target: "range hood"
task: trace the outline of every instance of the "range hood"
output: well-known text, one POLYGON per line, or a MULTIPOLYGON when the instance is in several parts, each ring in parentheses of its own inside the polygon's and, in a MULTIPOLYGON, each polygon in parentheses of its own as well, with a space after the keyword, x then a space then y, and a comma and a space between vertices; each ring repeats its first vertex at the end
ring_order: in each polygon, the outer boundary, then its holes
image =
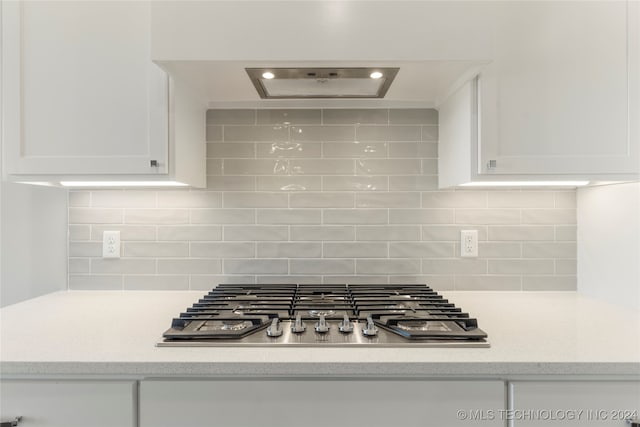
POLYGON ((258 93, 262 99, 298 99, 321 98, 383 98, 398 72, 399 68, 360 68, 249 68, 245 69, 258 93))
POLYGON ((432 108, 448 97, 452 90, 472 78, 488 61, 322 61, 255 61, 165 60, 156 62, 170 74, 172 78, 183 82, 206 99, 210 108, 432 108), (371 74, 376 71, 384 74, 378 79, 371 78, 371 74), (264 72, 271 72, 275 78, 269 79, 263 77, 264 72))

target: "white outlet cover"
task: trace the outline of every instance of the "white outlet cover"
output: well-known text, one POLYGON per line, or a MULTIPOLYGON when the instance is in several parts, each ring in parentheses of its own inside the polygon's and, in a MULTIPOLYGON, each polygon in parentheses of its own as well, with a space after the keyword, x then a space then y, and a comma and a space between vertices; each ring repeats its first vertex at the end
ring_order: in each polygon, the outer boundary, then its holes
POLYGON ((120 258, 120 231, 103 231, 103 258, 120 258))
POLYGON ((461 230, 460 235, 460 257, 478 257, 478 230, 461 230))

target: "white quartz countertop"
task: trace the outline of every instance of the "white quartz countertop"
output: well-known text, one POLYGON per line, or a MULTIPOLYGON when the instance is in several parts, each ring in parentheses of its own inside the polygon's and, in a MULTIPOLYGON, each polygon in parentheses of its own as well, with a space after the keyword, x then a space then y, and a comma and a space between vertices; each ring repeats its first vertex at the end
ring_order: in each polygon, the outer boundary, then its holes
POLYGON ((443 296, 478 319, 479 325, 489 336, 491 348, 244 348, 240 347, 180 348, 155 347, 161 335, 170 325, 171 319, 204 295, 205 291, 68 291, 51 294, 0 309, 0 372, 4 378, 88 376, 106 377, 119 376, 140 378, 151 377, 329 376, 494 377, 504 378, 554 376, 585 377, 640 378, 640 313, 571 292, 440 292, 443 296))

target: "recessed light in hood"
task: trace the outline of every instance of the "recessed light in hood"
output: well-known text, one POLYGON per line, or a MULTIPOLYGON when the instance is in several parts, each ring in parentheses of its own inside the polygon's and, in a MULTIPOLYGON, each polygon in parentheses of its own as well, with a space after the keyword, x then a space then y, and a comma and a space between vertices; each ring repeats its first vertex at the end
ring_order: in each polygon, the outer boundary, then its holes
POLYGON ((335 98, 383 98, 400 68, 361 68, 244 68, 262 99, 335 98))

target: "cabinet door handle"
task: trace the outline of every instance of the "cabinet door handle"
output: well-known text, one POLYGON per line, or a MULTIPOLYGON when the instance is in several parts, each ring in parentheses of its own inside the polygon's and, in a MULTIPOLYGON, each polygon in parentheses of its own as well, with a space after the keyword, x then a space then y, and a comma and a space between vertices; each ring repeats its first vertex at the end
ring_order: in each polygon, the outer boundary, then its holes
POLYGON ((13 421, 0 422, 0 427, 17 427, 20 422, 22 418, 21 416, 17 416, 13 421))

